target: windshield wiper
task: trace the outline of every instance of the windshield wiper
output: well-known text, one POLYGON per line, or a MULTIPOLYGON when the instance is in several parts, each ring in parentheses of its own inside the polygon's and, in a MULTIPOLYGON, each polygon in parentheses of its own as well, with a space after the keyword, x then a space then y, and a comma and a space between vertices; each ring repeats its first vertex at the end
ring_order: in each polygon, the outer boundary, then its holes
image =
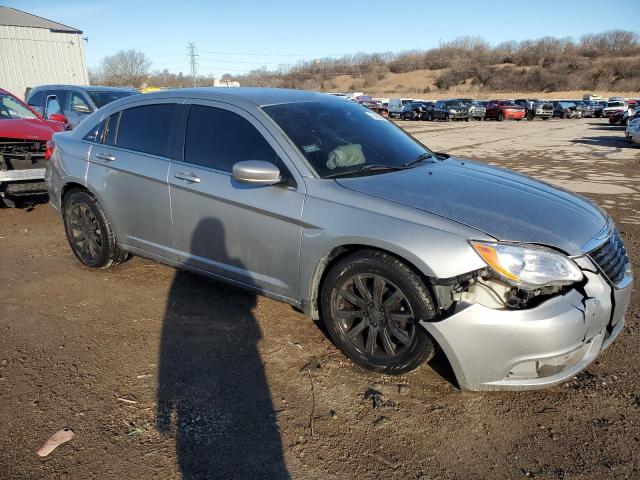
POLYGON ((401 168, 408 168, 416 164, 426 160, 432 158, 432 156, 429 152, 424 152, 416 157, 415 159, 410 161, 403 164, 402 164, 401 168))
POLYGON ((355 175, 361 173, 384 171, 392 171, 403 170, 406 166, 398 166, 379 164, 371 164, 369 165, 365 165, 357 169, 344 172, 339 172, 332 174, 327 175, 322 178, 326 179, 331 178, 336 178, 344 176, 355 175))

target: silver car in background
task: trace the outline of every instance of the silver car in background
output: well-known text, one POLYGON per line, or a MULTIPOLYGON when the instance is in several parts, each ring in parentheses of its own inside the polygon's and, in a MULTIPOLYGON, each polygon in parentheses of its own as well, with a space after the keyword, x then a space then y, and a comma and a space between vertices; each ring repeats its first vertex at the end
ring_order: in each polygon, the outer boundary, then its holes
POLYGON ((631 294, 631 269, 623 243, 609 216, 589 200, 508 170, 434 153, 389 121, 362 106, 329 95, 292 90, 235 88, 166 91, 118 100, 88 117, 75 131, 56 134, 46 176, 51 204, 61 217, 73 253, 87 267, 105 268, 125 261, 129 255, 139 255, 242 287, 301 308, 310 318, 322 319, 333 342, 356 364, 381 373, 398 374, 414 369, 441 349, 451 365, 460 388, 475 390, 539 388, 563 381, 589 365, 620 333, 631 294))

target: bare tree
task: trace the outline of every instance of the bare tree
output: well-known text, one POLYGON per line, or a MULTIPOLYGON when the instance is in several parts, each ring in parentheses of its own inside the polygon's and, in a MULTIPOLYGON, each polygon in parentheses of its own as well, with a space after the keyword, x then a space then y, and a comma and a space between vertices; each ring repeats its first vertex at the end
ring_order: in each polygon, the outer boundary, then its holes
POLYGON ((101 63, 101 69, 105 83, 117 86, 125 86, 138 87, 144 82, 149 73, 151 63, 143 52, 132 49, 128 50, 122 50, 111 56, 105 57, 101 63))

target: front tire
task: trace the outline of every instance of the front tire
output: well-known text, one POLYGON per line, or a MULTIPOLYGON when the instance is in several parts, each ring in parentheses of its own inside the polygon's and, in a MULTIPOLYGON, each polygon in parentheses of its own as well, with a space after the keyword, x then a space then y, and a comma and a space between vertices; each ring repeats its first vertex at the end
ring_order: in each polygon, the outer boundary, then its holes
POLYGON ((103 208, 96 198, 86 191, 77 190, 71 192, 64 197, 63 217, 67 238, 73 252, 80 262, 89 267, 104 269, 122 263, 128 258, 128 254, 118 247, 115 235, 110 222, 103 208))
POLYGON ((504 119, 504 115, 501 111, 498 115, 497 120, 499 121, 503 121, 504 119))
POLYGON ((412 370, 432 358, 435 352, 435 343, 423 328, 417 324, 419 320, 429 321, 435 317, 435 309, 431 294, 420 277, 397 258, 385 253, 373 250, 362 250, 341 259, 331 268, 324 281, 321 293, 321 309, 323 320, 330 337, 338 348, 355 363, 366 369, 387 374, 401 374, 412 370))

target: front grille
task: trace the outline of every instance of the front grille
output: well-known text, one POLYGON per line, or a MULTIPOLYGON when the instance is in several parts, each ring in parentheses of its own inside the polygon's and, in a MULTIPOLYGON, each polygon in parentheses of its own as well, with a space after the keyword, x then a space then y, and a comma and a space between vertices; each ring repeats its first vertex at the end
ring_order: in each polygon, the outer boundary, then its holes
POLYGON ((596 263, 612 284, 617 285, 623 280, 629 260, 623 243, 620 236, 617 228, 610 236, 606 242, 589 253, 592 260, 596 263))

